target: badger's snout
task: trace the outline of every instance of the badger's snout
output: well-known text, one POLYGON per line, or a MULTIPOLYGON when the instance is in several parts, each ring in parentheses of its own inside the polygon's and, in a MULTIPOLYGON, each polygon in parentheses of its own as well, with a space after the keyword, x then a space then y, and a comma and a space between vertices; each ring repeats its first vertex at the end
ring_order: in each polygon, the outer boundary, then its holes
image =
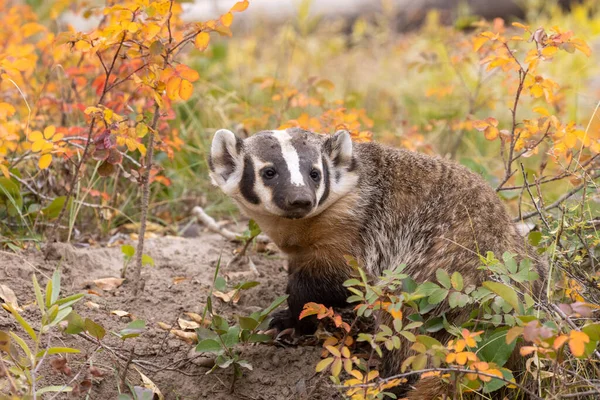
POLYGON ((288 218, 301 218, 307 215, 313 208, 315 204, 315 194, 309 190, 302 188, 298 188, 286 194, 284 201, 284 210, 286 213, 288 218))

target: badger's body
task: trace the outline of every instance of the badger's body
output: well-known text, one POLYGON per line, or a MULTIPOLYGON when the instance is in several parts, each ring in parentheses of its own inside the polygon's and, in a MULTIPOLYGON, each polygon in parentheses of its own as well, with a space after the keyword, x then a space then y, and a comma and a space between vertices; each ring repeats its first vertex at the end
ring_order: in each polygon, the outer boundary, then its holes
MULTIPOLYGON (((319 135, 298 129, 285 131, 265 131, 242 141, 228 131, 217 131, 211 152, 211 175, 216 183, 237 202, 242 211, 254 220, 289 258, 288 311, 279 314, 274 326, 311 329, 297 319, 305 303, 312 301, 330 306, 343 306, 349 294, 342 284, 352 272, 344 256, 350 255, 356 258, 371 275, 378 276, 386 269, 406 263, 405 272, 418 282, 435 280, 435 272, 439 267, 450 273, 460 271, 467 285, 480 283, 484 278, 478 255, 492 250, 497 256, 507 251, 523 255, 527 252, 524 240, 517 232, 498 196, 481 177, 454 162, 371 143, 352 143, 347 132, 339 132, 332 136, 319 135), (270 175, 265 168, 273 168, 281 180, 275 183, 270 175)), ((407 355, 409 346, 402 346, 402 351, 385 356, 383 375, 398 373, 400 364, 407 355)))

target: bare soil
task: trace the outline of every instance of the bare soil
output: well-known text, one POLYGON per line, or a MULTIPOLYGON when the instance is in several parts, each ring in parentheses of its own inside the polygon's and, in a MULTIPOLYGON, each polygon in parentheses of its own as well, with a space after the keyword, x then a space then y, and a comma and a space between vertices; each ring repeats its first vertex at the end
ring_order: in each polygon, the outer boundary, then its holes
MULTIPOLYGON (((145 289, 137 299, 132 297, 132 283, 128 282, 113 290, 105 291, 95 287, 92 280, 109 277, 118 277, 124 260, 119 246, 78 248, 65 244, 57 244, 47 261, 39 251, 16 254, 0 251, 0 283, 15 291, 24 316, 35 327, 39 317, 30 275, 35 272, 43 286, 58 266, 62 275, 62 296, 86 292, 85 298, 74 307, 82 317, 91 319, 110 331, 119 332, 133 319, 114 315, 110 311, 121 310, 130 313, 134 318, 146 321, 146 330, 140 337, 124 341, 109 333, 102 342, 115 351, 102 350, 94 356, 94 363, 105 375, 94 380, 88 399, 117 399, 121 377, 128 356, 133 352, 133 360, 148 363, 140 365, 133 364, 128 368, 127 381, 133 385, 141 385, 141 377, 136 368, 150 379, 167 399, 255 399, 260 400, 309 399, 331 399, 339 397, 323 378, 315 375, 314 368, 320 357, 320 348, 311 346, 251 345, 242 349, 242 357, 253 365, 253 371, 244 370, 244 376, 236 381, 232 392, 232 371, 219 369, 207 375, 208 367, 204 366, 210 355, 204 356, 194 351, 195 346, 158 327, 159 322, 177 326, 178 318, 186 318, 185 311, 202 314, 218 260, 224 265, 232 258, 235 246, 217 234, 202 232, 196 238, 160 237, 147 240, 146 253, 155 259, 155 266, 144 268, 145 289)), ((244 292, 237 304, 215 301, 216 312, 234 323, 236 315, 245 315, 268 306, 274 299, 284 293, 287 277, 284 258, 279 254, 269 256, 253 253, 252 258, 261 276, 257 278, 245 264, 222 271, 232 285, 240 281, 257 280, 261 284, 244 292)), ((68 356, 68 362, 75 374, 82 368, 82 364, 96 348, 96 344, 81 337, 57 333, 52 338, 52 345, 73 347, 83 350, 81 354, 68 356)), ((0 308, 0 330, 12 330, 25 337, 10 314, 0 308)), ((72 379, 49 369, 44 370, 43 384, 62 385, 72 379)))

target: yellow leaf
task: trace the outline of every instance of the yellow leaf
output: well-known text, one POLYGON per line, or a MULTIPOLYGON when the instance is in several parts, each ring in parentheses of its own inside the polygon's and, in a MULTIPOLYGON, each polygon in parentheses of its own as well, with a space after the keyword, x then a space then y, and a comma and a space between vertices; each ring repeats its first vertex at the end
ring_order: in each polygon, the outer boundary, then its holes
POLYGON ((512 26, 523 29, 526 31, 530 31, 530 30, 529 26, 516 22, 514 22, 513 21, 512 26))
POLYGON ((40 169, 45 169, 49 167, 51 163, 52 159, 52 155, 50 154, 45 154, 41 156, 38 163, 40 169))
POLYGON ((558 51, 558 47, 554 46, 546 46, 548 47, 544 47, 541 52, 544 57, 546 58, 550 58, 558 51))
POLYGON ((332 357, 330 357, 320 361, 315 368, 316 372, 320 372, 326 369, 334 360, 332 357))
POLYGON ((474 128, 479 131, 484 131, 489 125, 487 121, 481 120, 475 120, 477 121, 473 121, 473 128, 474 128))
POLYGON ((565 143, 568 148, 574 148, 577 143, 577 138, 576 134, 573 133, 575 132, 570 132, 566 134, 564 140, 565 143))
POLYGON ((493 126, 490 126, 484 130, 484 135, 487 140, 493 140, 497 138, 499 134, 499 132, 497 128, 493 126))
POLYGON ((191 96, 193 92, 193 85, 187 80, 183 79, 181 82, 179 89, 179 96, 184 100, 188 100, 191 96))
POLYGON ((533 97, 537 98, 541 97, 544 94, 543 89, 540 85, 534 85, 530 88, 530 92, 533 97))
POLYGON ((220 22, 226 27, 230 27, 233 21, 233 14, 230 12, 228 12, 220 17, 220 22))
POLYGON ((194 43, 196 48, 200 51, 204 51, 208 46, 210 40, 210 36, 209 33, 205 32, 200 32, 196 37, 195 41, 194 43))
POLYGON ((245 1, 238 1, 230 10, 230 12, 240 12, 244 11, 248 8, 249 4, 249 1, 247 0, 243 0, 245 1))
POLYGON ((331 368, 331 374, 336 377, 340 375, 342 367, 342 361, 340 358, 336 358, 333 362, 331 368))
POLYGON ((569 43, 575 46, 575 48, 582 52, 587 56, 589 57, 591 54, 591 49, 587 43, 582 40, 578 38, 575 38, 571 39, 569 43))
POLYGON ((473 51, 478 51, 489 39, 489 38, 481 36, 478 36, 474 38, 473 43, 473 51))
POLYGON ((14 107, 10 104, 5 102, 0 102, 0 120, 5 120, 8 118, 6 117, 11 117, 15 112, 16 111, 14 107))
POLYGON ((533 111, 537 113, 541 114, 545 116, 550 116, 550 112, 543 107, 539 106, 534 108, 533 107, 533 111))
POLYGON ((51 139, 55 132, 56 128, 52 125, 47 127, 46 127, 43 134, 44 138, 48 140, 51 139))
POLYGON ((8 169, 5 165, 1 164, 0 165, 0 170, 4 176, 5 178, 10 179, 10 174, 8 169))

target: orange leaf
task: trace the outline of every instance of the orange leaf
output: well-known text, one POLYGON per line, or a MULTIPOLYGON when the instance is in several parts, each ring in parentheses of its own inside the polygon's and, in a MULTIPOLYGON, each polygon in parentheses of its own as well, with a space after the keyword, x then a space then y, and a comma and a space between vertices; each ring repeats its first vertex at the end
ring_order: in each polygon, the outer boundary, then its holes
POLYGON ((193 85, 187 80, 183 79, 181 82, 179 89, 179 96, 184 100, 188 100, 191 96, 193 92, 193 85))
POLYGON ((174 76, 173 75, 168 81, 166 85, 167 96, 172 100, 176 100, 178 98, 179 92, 179 88, 181 84, 182 80, 180 77, 174 76))
POLYGON ((0 120, 4 120, 8 117, 10 117, 14 114, 16 110, 15 109, 11 104, 4 102, 0 102, 0 120))
POLYGON ((490 126, 484 130, 484 135, 487 140, 494 140, 498 137, 499 133, 499 131, 496 127, 492 126, 490 126))
POLYGON ((526 31, 530 31, 530 30, 529 26, 525 25, 522 24, 517 22, 513 22, 512 25, 513 26, 523 29, 526 31))
POLYGON ((196 37, 194 44, 199 51, 204 51, 208 46, 210 40, 210 36, 209 33, 205 32, 200 32, 196 37))
POLYGON ((233 21, 233 14, 230 12, 228 12, 220 17, 220 22, 226 27, 230 27, 233 21))
POLYGON ((175 71, 180 77, 191 82, 193 82, 199 79, 199 75, 198 72, 183 64, 178 64, 175 70, 175 71))
POLYGON ((564 335, 560 335, 554 340, 553 347, 556 351, 557 350, 564 345, 564 343, 568 340, 568 336, 564 335))
POLYGON ((583 356, 585 351, 585 344, 590 342, 590 338, 586 333, 578 331, 572 330, 569 336, 569 347, 571 351, 574 356, 579 357, 583 356))
POLYGON ((230 10, 230 12, 240 12, 244 11, 248 8, 249 4, 249 1, 247 0, 243 0, 245 1, 238 1, 230 10))

